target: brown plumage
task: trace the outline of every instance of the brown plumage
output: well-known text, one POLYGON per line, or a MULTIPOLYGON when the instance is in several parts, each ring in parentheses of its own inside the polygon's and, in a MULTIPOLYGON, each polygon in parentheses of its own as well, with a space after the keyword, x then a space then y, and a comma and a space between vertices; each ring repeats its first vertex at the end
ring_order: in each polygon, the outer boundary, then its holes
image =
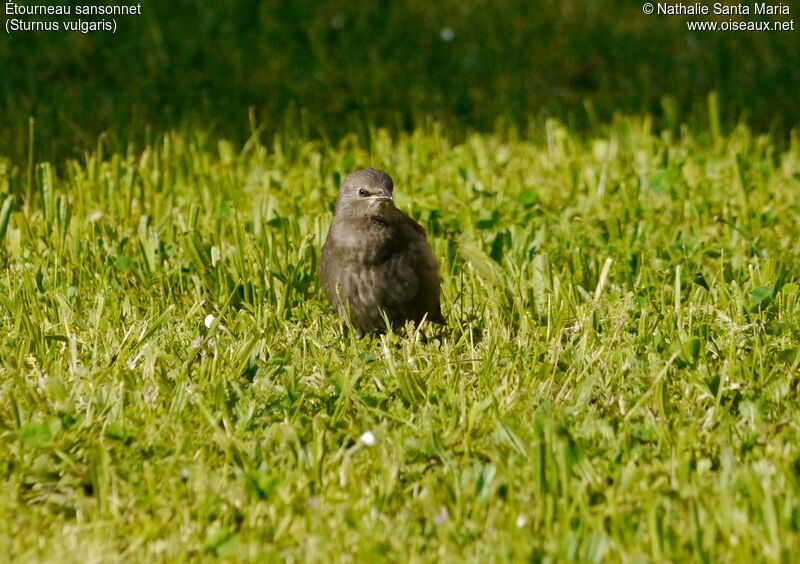
POLYGON ((377 169, 367 168, 350 173, 341 184, 335 215, 322 250, 320 273, 323 289, 343 320, 348 316, 357 336, 385 330, 384 314, 393 327, 401 326, 408 320, 418 323, 424 318, 437 323, 445 323, 440 308, 440 284, 437 262, 427 242, 424 229, 393 204, 393 181, 389 175, 377 169))

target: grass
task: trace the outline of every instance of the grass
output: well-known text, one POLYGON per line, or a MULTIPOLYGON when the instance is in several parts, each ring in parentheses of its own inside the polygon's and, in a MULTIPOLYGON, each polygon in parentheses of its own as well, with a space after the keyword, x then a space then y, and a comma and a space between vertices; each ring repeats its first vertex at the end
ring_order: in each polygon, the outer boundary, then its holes
POLYGON ((76 160, 52 163, 0 160, 0 552, 12 560, 91 561, 216 559, 359 560, 789 561, 800 549, 800 266, 800 141, 795 135, 785 149, 741 126, 728 134, 683 128, 655 132, 648 119, 619 119, 586 139, 553 120, 521 137, 512 128, 455 142, 435 123, 398 136, 379 129, 332 144, 289 133, 266 143, 255 134, 245 146, 211 142, 201 134, 168 134, 142 149, 106 155, 102 146, 76 160), (315 274, 339 179, 350 169, 371 163, 393 174, 399 205, 426 226, 443 271, 443 307, 450 328, 361 340, 347 339, 323 297, 315 274))
MULTIPOLYGON (((628 0, 503 0, 378 1, 370 0, 214 0, 143 1, 141 16, 118 18, 117 33, 17 33, 0 35, 0 144, 7 155, 23 159, 27 149, 27 116, 35 115, 38 153, 48 159, 78 158, 101 135, 108 147, 124 152, 128 142, 143 143, 161 131, 194 123, 217 137, 243 143, 248 130, 245 109, 251 107, 269 134, 283 131, 287 115, 312 135, 337 139, 370 123, 405 133, 432 115, 447 125, 449 136, 475 130, 491 132, 499 119, 523 128, 554 116, 576 128, 591 129, 612 119, 616 112, 651 114, 659 126, 674 121, 703 124, 706 94, 720 91, 719 114, 726 128, 743 121, 758 130, 785 136, 800 120, 795 96, 774 94, 800 91, 800 34, 792 32, 742 33, 688 32, 685 17, 645 16, 641 3, 628 0)), ((796 14, 782 17, 747 16, 745 21, 790 21, 796 14)), ((701 18, 727 24, 727 15, 701 18)))

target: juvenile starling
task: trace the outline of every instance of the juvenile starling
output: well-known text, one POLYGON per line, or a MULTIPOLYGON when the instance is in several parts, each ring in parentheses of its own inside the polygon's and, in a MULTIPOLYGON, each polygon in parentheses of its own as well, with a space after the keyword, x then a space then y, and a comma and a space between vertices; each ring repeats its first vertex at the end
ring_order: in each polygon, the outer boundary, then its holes
POLYGON ((334 218, 322 250, 320 272, 322 284, 329 299, 343 319, 349 318, 358 338, 370 332, 380 332, 386 328, 383 314, 393 327, 402 326, 408 319, 418 323, 424 318, 437 323, 445 323, 440 308, 440 284, 437 262, 427 242, 424 229, 393 204, 393 182, 390 176, 381 170, 366 168, 350 173, 341 184, 334 218))

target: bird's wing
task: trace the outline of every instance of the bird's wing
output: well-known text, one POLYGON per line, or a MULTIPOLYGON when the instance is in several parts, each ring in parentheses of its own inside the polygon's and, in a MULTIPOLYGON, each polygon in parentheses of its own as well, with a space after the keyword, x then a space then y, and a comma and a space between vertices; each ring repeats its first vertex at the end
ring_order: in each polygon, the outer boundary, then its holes
POLYGON ((424 236, 424 230, 412 220, 408 220, 403 236, 407 243, 401 251, 394 254, 387 263, 386 278, 390 283, 386 286, 387 297, 396 302, 399 308, 407 312, 410 317, 420 318, 427 313, 429 318, 441 318, 439 307, 439 287, 438 264, 424 236))
POLYGON ((334 242, 329 234, 322 248, 319 271, 320 277, 324 291, 332 304, 338 304, 339 301, 336 295, 336 282, 337 278, 336 267, 336 250, 334 242))
POLYGON ((394 254, 387 262, 385 268, 385 277, 386 281, 385 292, 392 302, 402 303, 413 300, 419 292, 420 288, 420 277, 416 269, 415 253, 409 249, 403 252, 394 254))

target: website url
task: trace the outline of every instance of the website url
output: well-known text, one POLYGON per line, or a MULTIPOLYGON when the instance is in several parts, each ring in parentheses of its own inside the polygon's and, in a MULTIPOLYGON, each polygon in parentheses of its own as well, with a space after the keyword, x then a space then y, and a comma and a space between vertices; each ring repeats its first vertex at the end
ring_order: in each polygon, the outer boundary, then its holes
POLYGON ((688 31, 755 31, 760 32, 767 31, 782 32, 795 30, 794 20, 784 21, 747 21, 730 20, 726 21, 686 21, 688 31))

